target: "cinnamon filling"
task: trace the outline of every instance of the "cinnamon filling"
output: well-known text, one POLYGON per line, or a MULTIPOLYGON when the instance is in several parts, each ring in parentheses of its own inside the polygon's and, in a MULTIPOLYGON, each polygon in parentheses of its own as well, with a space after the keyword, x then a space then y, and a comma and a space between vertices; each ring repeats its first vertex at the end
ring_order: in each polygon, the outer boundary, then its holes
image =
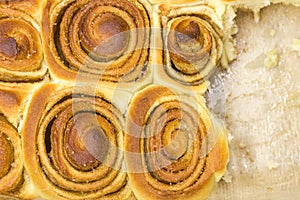
MULTIPOLYGON (((70 131, 66 136, 66 148, 67 154, 72 163, 83 167, 84 168, 93 168, 93 164, 98 161, 94 158, 94 157, 87 149, 87 148, 82 140, 80 136, 83 135, 84 138, 86 134, 86 133, 81 130, 77 130, 76 126, 73 126, 73 127, 70 131)), ((97 141, 94 141, 95 145, 99 148, 101 148, 101 144, 97 143, 97 141)))
POLYGON ((17 18, 4 18, 0 19, 0 54, 2 58, 0 61, 1 62, 0 67, 8 70, 19 71, 23 71, 25 72, 30 71, 34 71, 40 69, 41 65, 40 64, 42 60, 42 53, 41 44, 39 38, 39 34, 35 28, 30 23, 26 21, 21 18, 20 19, 16 17, 17 18))
POLYGON ((89 153, 96 159, 101 162, 102 161, 104 160, 108 152, 109 148, 109 142, 105 134, 101 128, 99 127, 94 127, 84 133, 82 137, 82 141, 84 144, 89 153))
POLYGON ((178 71, 184 74, 189 75, 193 75, 197 74, 203 70, 207 64, 210 58, 210 53, 212 49, 212 42, 213 44, 212 34, 206 25, 202 23, 201 19, 193 18, 194 19, 175 20, 171 26, 171 30, 168 36, 168 49, 170 53, 170 57, 174 65, 173 67, 178 71))
POLYGON ((15 39, 10 37, 6 37, 8 38, 1 38, 0 41, 0 53, 4 55, 5 57, 12 58, 12 59, 16 58, 17 54, 18 54, 17 43, 15 39))
POLYGON ((181 43, 198 43, 201 45, 203 45, 203 38, 201 38, 200 28, 199 27, 197 23, 193 21, 189 21, 187 20, 178 24, 178 25, 175 29, 176 33, 175 34, 178 42, 181 43))
POLYGON ((172 135, 170 140, 168 140, 164 150, 168 157, 173 160, 177 160, 183 156, 187 150, 188 144, 188 138, 187 134, 181 131, 177 130, 172 134, 172 135))
MULTIPOLYGON (((130 35, 127 31, 130 29, 126 22, 120 17, 110 13, 106 13, 101 15, 94 20, 94 29, 93 31, 95 40, 97 42, 93 43, 87 39, 89 37, 84 37, 83 44, 88 50, 93 52, 102 57, 110 57, 113 55, 118 58, 125 50, 129 41, 130 35)), ((84 34, 86 33, 81 33, 84 34)))

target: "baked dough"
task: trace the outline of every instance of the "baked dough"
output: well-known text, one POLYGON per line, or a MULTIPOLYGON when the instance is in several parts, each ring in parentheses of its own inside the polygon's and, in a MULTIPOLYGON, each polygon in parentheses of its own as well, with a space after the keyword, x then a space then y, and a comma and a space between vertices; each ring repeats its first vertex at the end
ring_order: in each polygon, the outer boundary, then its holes
POLYGON ((18 133, 15 127, 12 126, 5 118, 1 113, 0 118, 0 125, 1 129, 0 138, 0 150, 1 154, 0 161, 0 193, 7 193, 19 187, 23 180, 23 175, 22 177, 23 169, 22 157, 21 140, 18 133))
POLYGON ((229 151, 227 139, 227 129, 213 117, 206 108, 204 99, 201 97, 193 97, 182 94, 178 94, 165 87, 161 86, 151 85, 135 94, 129 106, 128 114, 126 122, 125 151, 125 160, 127 164, 129 177, 134 193, 138 199, 200 199, 206 199, 215 185, 220 179, 225 171, 229 156, 229 151))
POLYGON ((13 196, 26 199, 31 199, 37 197, 32 186, 32 183, 27 173, 24 169, 23 156, 23 151, 21 139, 18 128, 19 128, 22 119, 22 115, 24 111, 26 103, 29 97, 29 91, 25 84, 22 88, 15 85, 0 84, 0 156, 0 193, 8 196, 4 198, 0 195, 0 199, 5 199, 9 199, 9 196, 13 196))
MULTIPOLYGON (((209 83, 205 80, 217 65, 227 65, 231 60, 226 57, 227 53, 224 47, 226 40, 222 19, 225 9, 225 3, 216 8, 205 2, 182 1, 174 6, 167 7, 166 2, 158 2, 143 0, 108 0, 104 1, 88 0, 30 0, 25 3, 21 1, 1 2, 0 7, 0 97, 1 125, 8 129, 11 136, 1 135, 0 146, 6 153, 0 156, 4 163, 0 175, 0 179, 3 183, 0 193, 18 198, 73 199, 158 199, 170 197, 177 199, 184 197, 191 199, 207 197, 224 172, 228 159, 228 147, 225 127, 219 124, 206 107, 203 96, 209 83), (157 176, 164 174, 171 185, 160 182, 157 186, 147 170, 139 161, 143 152, 140 145, 140 132, 133 130, 136 126, 130 120, 137 120, 149 117, 142 112, 150 112, 147 106, 155 106, 170 101, 167 105, 183 112, 183 116, 178 116, 177 110, 174 116, 167 110, 161 110, 162 114, 180 121, 182 117, 184 124, 196 128, 187 132, 178 127, 178 122, 171 123, 167 128, 164 141, 165 153, 170 162, 170 170, 182 170, 182 175, 177 177, 173 174, 156 169, 155 163, 150 164, 157 176), (171 44, 176 36, 161 30, 174 29, 182 22, 198 26, 191 31, 179 30, 184 34, 197 37, 196 49, 201 58, 210 54, 212 63, 206 71, 206 65, 197 67, 205 69, 203 74, 194 80, 186 81, 175 76, 168 70, 171 60, 181 67, 182 71, 194 73, 192 66, 177 58, 175 54, 168 57, 170 49, 176 51, 171 44), (131 153, 138 154, 137 160, 132 160, 131 153), (17 170, 16 176, 10 174, 10 169, 17 170), (11 159, 16 163, 16 168, 11 167, 11 159), (144 98, 155 102, 149 102, 144 105, 144 98), (9 188, 6 181, 15 183, 9 188), (190 5, 196 5, 196 10, 192 11, 190 5), (194 16, 181 17, 187 13, 194 16), (137 165, 141 171, 135 171, 137 165), (132 138, 136 133, 139 138, 132 138), (206 46, 204 51, 200 45, 206 46), (13 142, 7 140, 11 137, 13 142), (175 149, 179 144, 179 150, 175 149)), ((150 141, 145 140, 143 145, 150 141)))
POLYGON ((0 2, 0 113, 0 125, 4 127, 10 135, 0 132, 0 160, 2 165, 0 169, 0 194, 18 198, 31 199, 40 197, 47 199, 206 199, 223 175, 229 160, 229 150, 226 127, 207 109, 204 95, 209 85, 208 79, 217 67, 224 69, 236 56, 232 35, 235 31, 233 23, 234 11, 229 2, 216 0, 212 1, 184 0, 173 2, 166 0, 62 0, 30 0, 0 2))
POLYGON ((67 0, 62 2, 57 0, 49 0, 43 5, 42 32, 45 50, 45 57, 50 70, 54 78, 70 81, 100 81, 102 85, 112 86, 117 85, 121 88, 122 83, 130 83, 123 87, 134 87, 139 82, 144 81, 150 78, 151 72, 149 64, 150 28, 152 21, 151 16, 147 14, 151 12, 151 8, 147 2, 143 4, 136 0, 108 0, 104 1, 76 0, 67 0))
POLYGON ((0 6, 0 58, 0 81, 5 82, 34 82, 43 80, 48 68, 43 62, 43 54, 42 43, 40 35, 40 28, 37 16, 39 9, 39 3, 34 1, 28 1, 25 5, 24 1, 18 2, 20 1, 5 4, 2 0, 0 6))
POLYGON ((236 51, 232 43, 232 39, 225 34, 233 31, 232 28, 222 21, 225 18, 229 18, 228 22, 231 23, 230 15, 230 8, 225 4, 221 2, 216 3, 197 1, 192 1, 188 3, 176 4, 164 3, 156 5, 156 9, 158 13, 157 19, 161 27, 163 36, 158 43, 162 43, 162 55, 158 57, 161 58, 162 66, 155 68, 155 83, 167 85, 179 89, 181 88, 185 91, 190 91, 202 94, 205 93, 209 85, 209 79, 217 67, 226 69, 228 65, 236 56, 236 51))
POLYGON ((124 119, 122 114, 116 106, 111 103, 110 97, 111 91, 103 89, 99 90, 88 90, 88 87, 73 87, 51 84, 45 84, 34 94, 26 116, 22 133, 22 141, 24 153, 24 164, 33 182, 36 189, 40 196, 46 199, 125 199, 132 198, 132 194, 127 175, 124 170, 123 155, 123 139, 124 119))

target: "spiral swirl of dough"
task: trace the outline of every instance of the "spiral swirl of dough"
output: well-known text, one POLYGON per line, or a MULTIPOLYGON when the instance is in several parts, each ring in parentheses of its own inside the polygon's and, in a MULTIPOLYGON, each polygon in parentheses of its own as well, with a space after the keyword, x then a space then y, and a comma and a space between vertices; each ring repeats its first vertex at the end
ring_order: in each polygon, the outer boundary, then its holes
POLYGON ((104 82, 111 82, 115 83, 122 82, 130 82, 138 80, 146 73, 147 69, 148 50, 150 37, 149 20, 146 10, 138 1, 126 0, 110 0, 106 1, 86 0, 69 0, 61 2, 55 2, 49 3, 45 6, 44 15, 44 41, 50 41, 50 45, 46 45, 46 59, 53 74, 58 77, 65 79, 70 78, 74 80, 79 71, 81 76, 91 78, 97 78, 104 82))
POLYGON ((119 110, 102 93, 90 94, 73 92, 70 88, 56 90, 54 85, 48 85, 41 89, 40 93, 36 94, 35 99, 31 102, 31 106, 29 112, 34 112, 36 108, 45 106, 46 108, 37 113, 32 113, 27 120, 31 122, 25 129, 25 133, 24 138, 33 137, 32 141, 25 140, 25 164, 34 183, 40 190, 45 198, 66 199, 107 199, 111 198, 118 199, 127 199, 131 194, 127 179, 127 174, 122 171, 124 166, 122 149, 123 147, 123 132, 124 120, 119 110), (44 99, 47 93, 53 94, 55 99, 44 99), (30 126, 34 126, 34 132, 31 132, 30 126))
POLYGON ((198 196, 199 199, 205 199, 208 195, 210 190, 223 174, 228 161, 228 145, 226 137, 226 129, 218 124, 216 119, 212 118, 206 108, 205 103, 201 98, 198 100, 182 95, 176 95, 169 89, 165 87, 152 85, 139 92, 133 99, 129 107, 129 113, 126 124, 125 151, 125 159, 128 166, 129 173, 129 177, 133 186, 133 190, 136 196, 141 199, 161 199, 165 198, 180 199, 185 198, 192 199, 198 196))

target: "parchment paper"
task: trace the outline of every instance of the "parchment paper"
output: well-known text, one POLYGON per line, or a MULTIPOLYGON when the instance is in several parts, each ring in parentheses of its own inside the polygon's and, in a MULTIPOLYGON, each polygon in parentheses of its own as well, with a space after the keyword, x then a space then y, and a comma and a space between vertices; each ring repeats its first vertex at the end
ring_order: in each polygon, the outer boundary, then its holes
POLYGON ((207 97, 210 107, 221 117, 225 120, 231 133, 230 138, 231 155, 227 173, 211 196, 210 200, 220 199, 225 200, 246 200, 257 199, 288 200, 300 198, 300 46, 297 46, 300 38, 300 9, 293 6, 277 5, 272 5, 261 10, 260 21, 255 22, 252 13, 239 11, 236 20, 239 30, 236 36, 239 54, 237 60, 231 64, 227 72, 218 72, 214 75, 212 87, 207 97))

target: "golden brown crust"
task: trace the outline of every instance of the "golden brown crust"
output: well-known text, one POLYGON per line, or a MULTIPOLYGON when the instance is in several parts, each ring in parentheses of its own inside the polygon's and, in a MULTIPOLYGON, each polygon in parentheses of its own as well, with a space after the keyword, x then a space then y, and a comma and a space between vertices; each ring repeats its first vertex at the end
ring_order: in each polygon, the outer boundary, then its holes
POLYGON ((1 5, 4 7, 8 7, 20 10, 33 16, 37 19, 39 18, 40 2, 42 1, 36 0, 3 0, 5 1, 1 1, 0 4, 1 5))
POLYGON ((23 160, 23 150, 21 144, 21 139, 17 129, 4 117, 4 115, 0 114, 0 130, 1 128, 0 137, 0 199, 15 199, 19 198, 24 199, 31 199, 37 197, 33 189, 32 191, 31 182, 27 177, 27 173, 24 169, 23 160), (1 197, 1 194, 6 196, 1 197))
MULTIPOLYGON (((207 1, 181 0, 174 2, 163 0, 109 0, 105 1, 91 0, 8 0, 0 2, 0 114, 0 127, 5 131, 0 131, 0 198, 12 197, 30 199, 41 197, 47 199, 160 199, 164 198, 183 199, 205 198, 223 174, 228 160, 228 147, 225 128, 218 125, 206 108, 202 97, 190 97, 206 93, 209 82, 203 81, 189 81, 197 84, 188 84, 178 79, 166 70, 170 60, 178 66, 178 71, 189 73, 192 64, 184 62, 190 59, 194 61, 213 51, 219 41, 214 34, 222 33, 222 28, 218 21, 210 18, 216 17, 214 12, 208 12, 208 25, 195 17, 204 16, 198 9, 207 1), (196 40, 200 45, 208 47, 197 55, 179 54, 178 46, 183 46, 189 39, 166 32, 160 28, 175 30, 196 40), (163 155, 157 163, 151 153, 156 152, 156 137, 147 137, 140 141, 141 134, 152 134, 155 123, 151 118, 153 114, 153 120, 160 115, 161 125, 168 124, 163 131, 153 132, 162 137, 163 155), (204 139, 211 135, 208 130, 215 126, 218 137, 208 150, 209 154, 196 158, 193 153, 206 144, 204 139), (195 120, 198 131, 187 134, 180 124, 181 117, 187 125, 194 127, 195 120), (170 171, 164 171, 158 164, 164 164, 165 160, 169 165, 163 166, 170 171), (149 119, 149 127, 144 127, 145 119, 149 119), (124 144, 126 148, 126 163, 124 159, 124 144), (128 105, 133 93, 134 95, 128 110, 128 105), (171 53, 166 56, 166 46, 171 53), (182 39, 181 44, 172 44, 182 39), (128 165, 129 175, 126 170, 124 165, 128 165), (215 32, 210 34, 211 26, 215 32), (148 155, 140 156, 142 151, 148 155), (128 117, 126 126, 124 117, 128 117), (182 21, 182 14, 187 16, 182 21), (124 143, 125 129, 127 135, 124 143)), ((214 11, 223 11, 223 3, 220 10, 204 4, 214 11)), ((217 51, 216 59, 218 63, 222 63, 219 56, 217 51)))
POLYGON ((137 93, 133 98, 130 104, 126 122, 125 151, 125 157, 133 190, 138 199, 162 199, 166 198, 175 199, 206 199, 210 193, 216 182, 218 182, 225 171, 228 160, 228 144, 226 134, 226 128, 217 121, 208 111, 202 98, 197 99, 181 94, 177 95, 172 91, 165 87, 152 85, 137 93))
POLYGON ((32 84, 16 84, 0 83, 0 113, 2 113, 7 119, 9 121, 17 128, 23 116, 24 111, 26 108, 27 102, 29 101, 31 93, 36 89, 38 85, 32 84))
POLYGON ((0 54, 1 58, 0 63, 0 81, 5 82, 31 82, 43 80, 48 68, 43 63, 43 52, 41 40, 39 32, 40 32, 39 24, 37 16, 38 16, 39 6, 38 2, 32 1, 11 1, 13 2, 0 3, 0 54))
POLYGON ((0 150, 1 154, 0 161, 0 193, 14 194, 13 190, 18 190, 18 189, 24 180, 22 176, 23 170, 22 158, 21 141, 17 129, 10 124, 1 113, 0 118, 0 126, 1 130, 0 137, 0 150))
POLYGON ((131 197, 131 190, 129 186, 126 173, 122 172, 123 168, 123 155, 122 155, 124 119, 118 108, 110 102, 110 90, 101 87, 101 92, 98 90, 87 90, 88 86, 79 88, 50 84, 46 84, 34 94, 28 110, 27 116, 22 134, 25 166, 37 190, 42 197, 48 199, 126 199, 131 197))
POLYGON ((193 90, 193 92, 202 93, 206 91, 208 79, 218 65, 226 67, 228 62, 226 52, 224 51, 223 40, 224 31, 222 21, 222 13, 225 9, 225 5, 220 3, 217 8, 210 4, 203 2, 198 2, 198 3, 178 5, 160 4, 156 6, 159 13, 159 18, 160 24, 164 31, 162 41, 164 48, 162 53, 163 62, 162 60, 163 67, 157 68, 155 73, 157 77, 155 80, 157 83, 166 84, 171 83, 178 88, 193 90))
POLYGON ((29 179, 26 171, 23 166, 23 150, 21 144, 21 138, 19 134, 19 130, 21 129, 21 125, 25 109, 30 98, 32 90, 34 90, 37 85, 33 84, 18 84, 0 83, 0 125, 1 129, 0 133, 1 137, 0 163, 5 165, 0 167, 0 171, 5 172, 3 177, 1 175, 0 182, 0 194, 8 195, 13 198, 14 197, 23 199, 31 199, 37 197, 31 184, 31 180, 29 179))
POLYGON ((134 87, 138 82, 145 81, 149 81, 151 70, 148 61, 149 56, 150 34, 149 28, 152 22, 148 14, 150 7, 147 3, 144 5, 135 0, 102 1, 70 0, 63 2, 53 0, 47 1, 43 7, 43 18, 42 20, 43 38, 45 50, 45 57, 54 78, 70 81, 75 81, 79 79, 82 81, 100 80, 101 84, 110 85, 122 85, 122 83, 127 83, 134 87))

